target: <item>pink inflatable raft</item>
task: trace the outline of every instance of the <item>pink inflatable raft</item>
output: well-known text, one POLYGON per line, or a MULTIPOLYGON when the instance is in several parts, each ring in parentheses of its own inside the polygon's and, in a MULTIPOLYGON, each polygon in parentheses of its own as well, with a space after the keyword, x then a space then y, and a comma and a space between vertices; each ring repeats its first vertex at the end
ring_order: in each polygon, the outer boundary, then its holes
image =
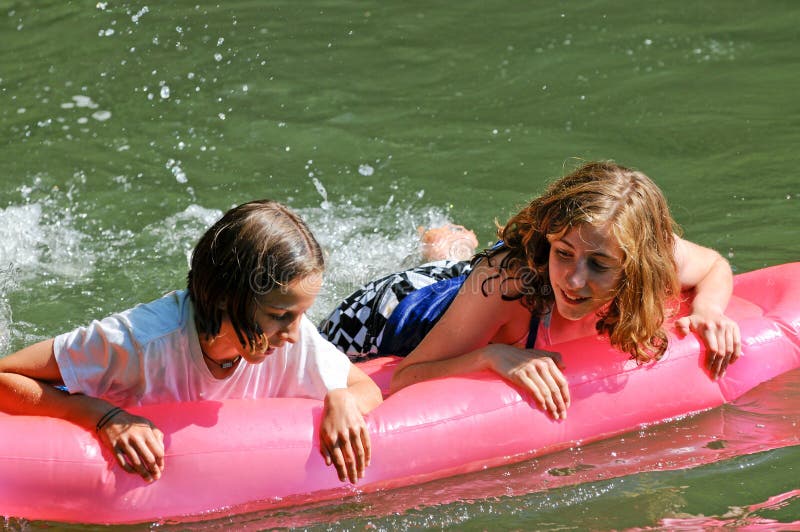
MULTIPOLYGON (((343 496, 358 490, 371 491, 402 486, 517 461, 628 431, 639 426, 714 407, 735 399, 758 384, 800 365, 800 262, 738 275, 728 314, 742 326, 743 356, 720 381, 712 381, 703 368, 704 354, 696 337, 671 338, 668 352, 658 363, 640 366, 596 337, 560 344, 573 401, 566 421, 554 422, 512 386, 489 372, 420 383, 392 395, 368 417, 374 453, 371 466, 357 488, 342 484, 319 455, 316 430, 321 412, 321 402, 301 399, 164 404, 135 409, 165 431, 167 444, 166 471, 161 480, 149 485, 118 467, 92 434, 60 419, 0 415, 0 515, 38 520, 103 524, 192 520, 343 496)), ((396 359, 388 358, 368 362, 364 367, 385 390, 396 359)))

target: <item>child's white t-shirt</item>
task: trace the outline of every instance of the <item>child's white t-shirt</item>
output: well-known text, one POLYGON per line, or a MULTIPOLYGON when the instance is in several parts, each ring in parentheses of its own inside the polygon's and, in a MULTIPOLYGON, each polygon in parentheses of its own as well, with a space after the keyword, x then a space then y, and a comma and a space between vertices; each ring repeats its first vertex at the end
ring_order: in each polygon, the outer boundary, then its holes
POLYGON ((183 401, 273 397, 303 397, 323 399, 329 390, 346 387, 351 364, 347 357, 321 336, 307 317, 302 317, 297 342, 285 344, 259 364, 240 363, 229 377, 220 380, 213 376, 204 361, 194 323, 193 306, 186 290, 172 292, 153 302, 141 305, 55 337, 54 352, 65 385, 69 392, 99 397, 120 406, 183 401))

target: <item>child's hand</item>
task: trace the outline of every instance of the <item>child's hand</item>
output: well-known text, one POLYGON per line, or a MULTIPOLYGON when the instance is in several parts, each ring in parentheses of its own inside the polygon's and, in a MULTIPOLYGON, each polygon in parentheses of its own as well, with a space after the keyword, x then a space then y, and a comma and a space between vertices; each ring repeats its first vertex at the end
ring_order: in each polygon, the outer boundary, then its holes
POLYGON ((691 331, 697 333, 705 344, 708 354, 708 367, 713 379, 724 376, 727 365, 735 362, 741 354, 741 336, 738 324, 726 316, 721 311, 693 309, 693 314, 676 320, 676 327, 681 334, 686 335, 691 331))
POLYGON ((147 419, 121 410, 110 419, 97 433, 104 444, 111 449, 119 464, 124 470, 130 473, 137 472, 146 482, 151 482, 160 478, 164 467, 164 458, 165 450, 163 440, 164 434, 147 419))
POLYGON ((365 421, 359 410, 356 400, 348 389, 336 389, 330 391, 325 398, 325 403, 320 430, 320 450, 327 466, 333 464, 337 471, 339 480, 343 482, 347 480, 354 484, 364 476, 365 468, 369 465, 371 458, 371 444, 365 421))
POLYGON ((556 353, 539 350, 528 350, 502 344, 491 344, 487 347, 490 367, 501 376, 531 393, 544 411, 551 413, 554 419, 566 419, 566 410, 570 403, 570 396, 567 382, 559 368, 563 368, 560 355, 556 353))

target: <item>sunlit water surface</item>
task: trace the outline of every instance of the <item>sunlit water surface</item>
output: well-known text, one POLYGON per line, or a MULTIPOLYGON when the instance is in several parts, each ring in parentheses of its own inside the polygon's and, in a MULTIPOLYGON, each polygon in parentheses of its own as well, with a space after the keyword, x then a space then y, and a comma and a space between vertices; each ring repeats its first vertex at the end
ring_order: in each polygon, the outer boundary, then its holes
MULTIPOLYGON (((291 204, 310 224, 330 256, 325 288, 310 314, 317 320, 354 287, 374 276, 417 262, 417 228, 452 220, 475 229, 483 245, 492 241, 495 218, 501 221, 578 159, 610 158, 643 170, 662 186, 687 237, 721 251, 738 272, 800 259, 800 180, 795 171, 800 134, 800 73, 797 63, 800 11, 793 2, 713 1, 693 5, 628 2, 522 4, 515 2, 404 3, 231 1, 216 5, 185 2, 0 2, 0 140, 0 355, 183 286, 189 252, 200 234, 228 207, 261 196, 291 204)), ((723 408, 519 464, 427 484, 340 501, 245 513, 175 527, 185 529, 302 527, 348 529, 520 529, 736 526, 790 528, 800 517, 797 432, 800 374, 792 372, 723 408)), ((31 530, 51 525, 9 519, 7 528, 31 530)), ((170 523, 137 526, 170 529, 170 523)))

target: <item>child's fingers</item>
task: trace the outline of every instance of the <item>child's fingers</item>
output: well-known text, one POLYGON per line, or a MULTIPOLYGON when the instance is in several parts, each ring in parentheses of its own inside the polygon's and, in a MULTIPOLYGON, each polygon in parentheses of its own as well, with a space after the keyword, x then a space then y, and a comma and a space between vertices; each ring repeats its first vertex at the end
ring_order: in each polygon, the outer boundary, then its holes
POLYGON ((129 464, 127 460, 126 455, 123 450, 119 449, 114 449, 114 455, 118 463, 125 471, 129 473, 133 473, 134 471, 133 467, 129 464))
POLYGON ((143 450, 145 462, 154 479, 157 480, 161 478, 162 472, 164 465, 164 451, 163 440, 160 440, 154 432, 147 436, 146 442, 146 446, 143 450))
POLYGON ((159 455, 163 456, 165 452, 164 437, 163 433, 160 429, 153 427, 153 435, 155 439, 155 445, 154 452, 159 455))
POLYGON ((566 417, 566 408, 570 406, 571 400, 568 383, 562 372, 566 367, 559 353, 553 353, 550 357, 556 365, 558 371, 551 371, 550 374, 557 387, 553 389, 557 392, 559 397, 564 407, 563 412, 563 417, 566 417))
POLYGON ((350 445, 354 452, 356 479, 360 479, 363 478, 366 465, 366 455, 361 436, 361 432, 357 427, 351 430, 350 439, 350 445))
POLYGON ((143 441, 136 440, 131 443, 131 448, 134 459, 134 466, 139 474, 148 482, 159 479, 161 475, 161 470, 157 464, 157 460, 150 447, 151 442, 147 440, 143 441))
POLYGON ((537 383, 540 387, 541 391, 544 398, 550 402, 555 408, 550 410, 554 415, 554 419, 562 419, 566 418, 566 410, 570 402, 568 384, 561 371, 565 367, 561 354, 553 352, 543 356, 539 357, 533 367, 539 379, 537 383))
POLYGON ((323 444, 325 447, 323 454, 325 459, 326 465, 333 465, 336 469, 339 480, 343 482, 349 481, 354 484, 357 479, 356 459, 352 448, 349 441, 345 439, 340 439, 335 442, 331 442, 328 444, 323 444))
POLYGON ((368 430, 367 430, 366 426, 362 426, 360 430, 360 436, 365 455, 365 465, 368 467, 371 463, 371 442, 368 430))
POLYGON ((723 339, 720 343, 720 352, 715 360, 717 367, 717 371, 716 375, 720 377, 724 376, 728 366, 737 360, 741 353, 741 344, 739 328, 735 326, 727 327, 721 333, 723 339))
POLYGON ((741 332, 738 325, 734 325, 731 332, 732 336, 733 346, 733 352, 730 363, 734 363, 742 354, 741 332))
POLYGON ((691 325, 690 321, 688 317, 684 317, 675 321, 675 326, 678 332, 684 336, 689 334, 691 330, 691 325))
POLYGON ((129 449, 127 453, 129 457, 133 457, 132 463, 141 476, 147 481, 158 480, 161 476, 164 460, 164 451, 163 442, 153 430, 146 430, 130 438, 127 442, 129 449))
POLYGON ((558 410, 554 401, 551 391, 538 373, 533 372, 530 374, 524 373, 520 375, 520 380, 532 394, 541 408, 547 412, 556 419, 559 419, 558 410))
POLYGON ((328 444, 320 434, 320 453, 322 456, 327 467, 332 464, 332 446, 328 444))
POLYGON ((332 463, 331 455, 329 450, 325 448, 321 448, 320 451, 326 465, 326 466, 330 466, 332 463))
POLYGON ((710 371, 713 378, 716 379, 723 375, 726 364, 727 365, 726 361, 727 357, 724 353, 714 353, 712 359, 710 363, 710 371))
POLYGON ((140 475, 145 481, 149 482, 152 480, 152 476, 148 468, 142 460, 137 450, 129 445, 125 445, 123 451, 128 463, 134 472, 140 475))
POLYGON ((334 445, 330 452, 330 459, 332 464, 336 470, 339 479, 342 483, 347 480, 347 470, 345 460, 341 448, 338 446, 334 445))
POLYGON ((147 482, 158 480, 161 476, 165 464, 164 457, 165 452, 163 432, 158 429, 148 420, 120 410, 99 432, 100 439, 110 448, 120 466, 127 472, 136 472, 147 482))
POLYGON ((707 351, 711 353, 716 354, 720 352, 718 339, 717 334, 718 331, 707 327, 703 330, 702 335, 703 339, 706 345, 707 351))
POLYGON ((546 388, 549 392, 550 402, 553 406, 552 412, 555 419, 562 419, 566 418, 566 405, 559 385, 556 381, 551 373, 546 371, 541 374, 541 378, 546 388))
POLYGON ((339 442, 339 446, 342 452, 344 462, 348 481, 352 484, 356 483, 358 479, 357 460, 349 438, 344 440, 339 442))
POLYGON ((567 392, 566 381, 564 383, 558 382, 552 374, 548 373, 542 376, 549 389, 556 407, 557 419, 567 419, 567 406, 569 403, 569 392, 567 392))

